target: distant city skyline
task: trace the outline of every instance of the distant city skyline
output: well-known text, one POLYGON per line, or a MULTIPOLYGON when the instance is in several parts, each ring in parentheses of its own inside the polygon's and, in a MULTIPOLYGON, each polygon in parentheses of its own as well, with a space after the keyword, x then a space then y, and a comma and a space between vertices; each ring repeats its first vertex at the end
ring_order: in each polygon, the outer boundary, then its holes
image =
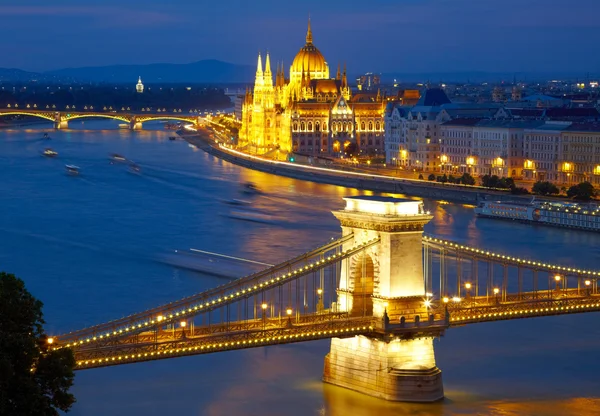
POLYGON ((269 51, 273 62, 283 61, 287 70, 294 56, 303 44, 308 14, 312 19, 314 42, 333 68, 346 61, 350 73, 369 71, 385 73, 396 72, 449 72, 454 71, 599 73, 600 56, 594 52, 600 42, 600 24, 595 17, 600 11, 598 0, 506 0, 502 3, 477 0, 405 0, 372 2, 331 0, 327 2, 312 0, 292 4, 279 0, 211 2, 190 2, 186 0, 132 0, 125 2, 114 0, 95 1, 55 0, 52 5, 40 0, 26 0, 14 6, 0 5, 0 46, 4 54, 0 66, 35 71, 43 71, 62 68, 122 64, 185 63, 207 59, 216 59, 237 64, 251 65, 256 62, 257 53, 269 51))

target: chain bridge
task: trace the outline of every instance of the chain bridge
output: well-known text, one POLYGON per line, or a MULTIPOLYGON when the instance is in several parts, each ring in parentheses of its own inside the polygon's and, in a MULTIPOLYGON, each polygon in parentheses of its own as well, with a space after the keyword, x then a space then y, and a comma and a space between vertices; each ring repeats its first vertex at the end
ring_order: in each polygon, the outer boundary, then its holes
POLYGON ((342 236, 295 258, 195 295, 119 319, 50 338, 53 348, 74 348, 78 370, 153 360, 331 338, 331 351, 325 358, 323 381, 389 400, 432 401, 443 398, 442 376, 435 363, 433 340, 454 326, 494 321, 600 311, 599 272, 526 259, 425 235, 422 227, 433 218, 424 210, 422 202, 383 197, 347 197, 345 209, 333 212, 342 225, 342 236))
POLYGON ((113 111, 109 110, 99 111, 87 108, 82 111, 72 110, 59 111, 51 110, 8 108, 10 109, 0 109, 0 117, 14 115, 35 117, 47 120, 54 123, 56 129, 67 129, 69 121, 77 119, 88 118, 102 118, 118 120, 128 124, 132 130, 138 130, 142 128, 142 123, 147 121, 162 120, 174 120, 192 124, 197 127, 204 123, 205 119, 200 116, 192 114, 188 115, 177 112, 170 113, 165 111, 132 113, 124 110, 120 111, 113 111))

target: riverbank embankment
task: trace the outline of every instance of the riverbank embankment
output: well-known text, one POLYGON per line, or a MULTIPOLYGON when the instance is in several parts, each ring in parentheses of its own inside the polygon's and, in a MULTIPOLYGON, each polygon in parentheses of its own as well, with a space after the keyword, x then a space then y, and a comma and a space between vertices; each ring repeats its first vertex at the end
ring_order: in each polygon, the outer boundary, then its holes
POLYGON ((264 159, 219 146, 211 140, 200 135, 185 135, 185 140, 212 155, 228 162, 254 170, 297 179, 383 193, 391 193, 470 204, 474 204, 483 199, 488 199, 522 201, 529 200, 531 196, 519 196, 510 194, 506 192, 490 190, 486 188, 445 184, 434 182, 404 179, 365 173, 340 171, 313 166, 264 159))

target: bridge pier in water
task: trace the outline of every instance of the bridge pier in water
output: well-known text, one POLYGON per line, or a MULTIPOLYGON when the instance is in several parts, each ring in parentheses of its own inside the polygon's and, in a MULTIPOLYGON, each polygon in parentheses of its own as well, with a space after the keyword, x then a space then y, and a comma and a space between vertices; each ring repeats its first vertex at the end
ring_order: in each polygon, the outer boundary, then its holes
POLYGON ((56 129, 68 129, 68 121, 66 120, 57 120, 56 122, 55 120, 54 127, 56 129))
POLYGON ((141 130, 143 129, 142 124, 142 122, 136 121, 135 119, 130 122, 130 129, 133 130, 141 130))
POLYGON ((333 213, 341 222, 343 236, 354 235, 344 245, 343 249, 355 246, 378 237, 380 242, 343 261, 338 290, 337 309, 348 313, 352 316, 372 316, 380 319, 381 324, 374 336, 359 335, 349 338, 332 338, 330 351, 325 359, 323 381, 387 400, 399 401, 430 402, 444 398, 441 371, 436 367, 433 344, 434 338, 443 334, 443 328, 436 324, 445 318, 431 311, 427 302, 423 269, 422 242, 423 226, 433 218, 424 211, 422 202, 382 197, 346 197, 346 209, 333 213))

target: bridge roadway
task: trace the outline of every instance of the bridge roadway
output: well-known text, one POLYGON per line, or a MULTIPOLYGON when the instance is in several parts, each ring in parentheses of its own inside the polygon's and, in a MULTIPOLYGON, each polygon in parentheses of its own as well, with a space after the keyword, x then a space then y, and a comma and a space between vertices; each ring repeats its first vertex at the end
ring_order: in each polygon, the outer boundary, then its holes
POLYGON ((371 316, 350 317, 347 313, 324 312, 315 314, 266 319, 255 319, 189 329, 183 328, 142 333, 128 337, 117 344, 111 343, 86 345, 77 348, 75 356, 78 370, 122 364, 200 354, 243 349, 264 346, 294 343, 335 337, 342 338, 364 335, 377 338, 395 337, 410 338, 420 335, 435 336, 442 335, 447 326, 446 320, 438 314, 435 321, 414 324, 386 323, 371 316))
MULTIPOLYGON (((417 302, 423 305, 422 310, 402 316, 372 317, 367 309, 338 311, 337 294, 341 293, 337 265, 364 252, 380 242, 378 238, 356 246, 347 247, 347 243, 353 238, 351 234, 265 270, 190 297, 117 320, 55 337, 54 348, 69 347, 74 349, 78 369, 83 369, 198 354, 320 339, 352 337, 356 335, 409 339, 416 336, 440 337, 448 327, 495 321, 600 311, 600 296, 597 283, 598 272, 523 259, 428 236, 422 237, 425 250, 439 250, 441 257, 454 253, 457 259, 474 257, 489 264, 511 265, 549 272, 548 286, 539 288, 535 277, 532 290, 522 290, 522 277, 519 272, 518 288, 509 292, 508 273, 504 273, 502 291, 488 283, 482 296, 476 286, 462 289, 465 295, 461 297, 460 274, 456 277, 459 282, 457 296, 450 297, 438 287, 417 302), (559 280, 549 279, 557 272, 574 274, 578 287, 569 287, 563 275, 559 280), (305 294, 319 287, 319 302, 311 304, 305 294), (325 309, 322 296, 327 294, 331 306, 325 309), (329 286, 322 281, 325 277, 333 280, 329 286), (299 299, 304 289, 304 300, 299 299), (331 272, 323 274, 328 267, 331 272)), ((372 295, 354 295, 361 305, 372 295)), ((424 264, 431 260, 432 256, 424 256, 424 264)))
POLYGON ((378 242, 374 240, 370 243, 341 252, 325 255, 337 249, 354 237, 350 235, 338 239, 284 262, 261 271, 189 297, 119 319, 66 334, 59 337, 61 344, 68 346, 72 344, 81 345, 89 342, 136 332, 140 332, 151 327, 162 326, 179 321, 185 317, 214 310, 262 292, 274 286, 276 287, 293 278, 320 270, 378 242))
POLYGON ((207 120, 200 116, 192 114, 187 115, 177 112, 156 112, 152 113, 148 112, 114 111, 105 111, 87 110, 81 111, 73 109, 71 110, 48 110, 31 109, 9 108, 7 109, 0 109, 0 116, 17 115, 35 117, 45 119, 54 123, 56 128, 67 128, 69 121, 84 118, 105 118, 118 120, 130 124, 131 129, 140 129, 143 122, 155 120, 174 120, 187 122, 198 126, 207 120))

